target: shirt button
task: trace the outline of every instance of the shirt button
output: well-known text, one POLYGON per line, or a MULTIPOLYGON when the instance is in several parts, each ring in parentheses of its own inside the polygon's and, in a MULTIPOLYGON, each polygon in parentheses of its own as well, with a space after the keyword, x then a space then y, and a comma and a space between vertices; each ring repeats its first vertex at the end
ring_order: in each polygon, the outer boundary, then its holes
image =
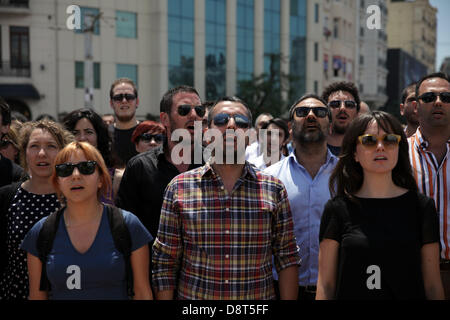
POLYGON ((225 280, 225 284, 228 284, 230 282, 227 280, 225 280))
POLYGON ((224 186, 221 186, 220 189, 223 190, 224 190, 224 186))
POLYGON ((228 230, 226 230, 225 233, 228 234, 231 232, 228 230))
POLYGON ((224 258, 229 259, 229 255, 228 254, 224 256, 226 257, 224 258))
POLYGON ((227 212, 229 212, 229 208, 228 207, 224 210, 227 212))

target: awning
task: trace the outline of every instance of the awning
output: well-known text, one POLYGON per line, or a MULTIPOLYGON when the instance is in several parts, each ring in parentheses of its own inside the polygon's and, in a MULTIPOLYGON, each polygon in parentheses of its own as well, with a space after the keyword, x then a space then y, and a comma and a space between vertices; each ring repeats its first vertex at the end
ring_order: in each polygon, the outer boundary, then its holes
POLYGON ((0 97, 8 99, 9 98, 21 98, 36 99, 40 99, 40 97, 39 93, 35 87, 31 84, 0 84, 0 97))

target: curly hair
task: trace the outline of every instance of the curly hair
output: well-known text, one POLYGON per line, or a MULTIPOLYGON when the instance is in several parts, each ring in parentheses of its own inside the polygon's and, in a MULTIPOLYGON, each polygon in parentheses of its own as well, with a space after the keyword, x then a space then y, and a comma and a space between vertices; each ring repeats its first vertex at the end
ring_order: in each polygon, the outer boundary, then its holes
POLYGON ((28 171, 28 166, 26 158, 26 151, 31 135, 34 130, 39 129, 49 132, 53 137, 58 145, 59 149, 63 148, 69 143, 74 140, 73 135, 68 131, 64 129, 62 125, 46 118, 38 121, 33 121, 24 123, 21 129, 19 140, 20 153, 21 165, 25 171, 28 171))
POLYGON ((65 117, 63 121, 65 128, 70 131, 73 132, 79 120, 85 118, 91 123, 95 130, 97 135, 97 148, 100 152, 103 157, 105 162, 108 167, 113 167, 113 159, 111 150, 112 146, 112 140, 107 127, 101 116, 94 111, 90 109, 86 108, 82 108, 73 111, 67 115, 65 117))
POLYGON ((322 99, 326 101, 328 103, 329 96, 333 93, 339 91, 344 91, 350 93, 354 98, 357 105, 357 111, 359 112, 360 108, 360 104, 361 100, 360 99, 358 90, 354 83, 350 82, 336 82, 329 85, 329 86, 325 88, 322 94, 322 99))
POLYGON ((392 179, 395 185, 414 191, 417 190, 417 185, 412 173, 411 165, 409 159, 408 142, 400 122, 393 116, 385 112, 379 111, 375 111, 360 115, 351 123, 344 136, 341 154, 338 162, 329 179, 329 189, 332 196, 346 196, 350 197, 361 188, 364 178, 363 169, 360 164, 355 159, 354 155, 356 151, 358 136, 363 135, 370 122, 375 121, 379 127, 387 133, 393 133, 401 136, 398 153, 398 160, 392 172, 392 179))

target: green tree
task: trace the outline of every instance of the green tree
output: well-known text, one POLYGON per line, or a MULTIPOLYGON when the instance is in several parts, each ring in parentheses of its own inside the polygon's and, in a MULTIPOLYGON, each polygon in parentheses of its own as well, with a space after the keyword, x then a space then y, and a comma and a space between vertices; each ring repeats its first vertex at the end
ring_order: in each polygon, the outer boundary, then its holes
POLYGON ((280 62, 283 59, 280 54, 266 54, 270 59, 270 64, 269 73, 264 73, 251 79, 238 81, 238 96, 242 99, 247 102, 254 118, 256 118, 259 114, 267 112, 276 117, 284 116, 288 110, 292 99, 294 90, 291 84, 296 82, 299 78, 296 76, 286 74, 280 71, 280 62))

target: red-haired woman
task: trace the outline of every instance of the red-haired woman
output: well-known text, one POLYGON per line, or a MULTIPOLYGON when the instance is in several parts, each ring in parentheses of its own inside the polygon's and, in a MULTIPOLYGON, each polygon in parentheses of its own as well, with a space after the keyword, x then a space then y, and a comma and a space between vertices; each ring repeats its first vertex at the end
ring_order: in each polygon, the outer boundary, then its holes
POLYGON ((100 299, 105 300, 126 299, 130 298, 128 271, 131 271, 132 285, 134 292, 134 299, 153 299, 149 281, 149 259, 148 244, 152 239, 151 235, 134 215, 126 211, 120 211, 131 239, 131 255, 128 261, 118 247, 112 231, 110 214, 115 208, 103 204, 99 199, 112 187, 107 167, 99 151, 89 143, 81 142, 73 142, 60 151, 55 160, 55 168, 52 178, 53 184, 64 206, 54 220, 56 226, 52 245, 47 256, 42 257, 43 250, 38 245, 41 230, 46 227, 46 218, 42 219, 32 228, 23 241, 22 248, 28 252, 28 265, 30 284, 30 299, 72 299, 83 300, 100 299), (41 275, 44 270, 50 284, 49 291, 41 281, 41 275), (131 268, 127 268, 127 262, 131 262, 131 268), (45 261, 45 269, 42 260, 45 261))

